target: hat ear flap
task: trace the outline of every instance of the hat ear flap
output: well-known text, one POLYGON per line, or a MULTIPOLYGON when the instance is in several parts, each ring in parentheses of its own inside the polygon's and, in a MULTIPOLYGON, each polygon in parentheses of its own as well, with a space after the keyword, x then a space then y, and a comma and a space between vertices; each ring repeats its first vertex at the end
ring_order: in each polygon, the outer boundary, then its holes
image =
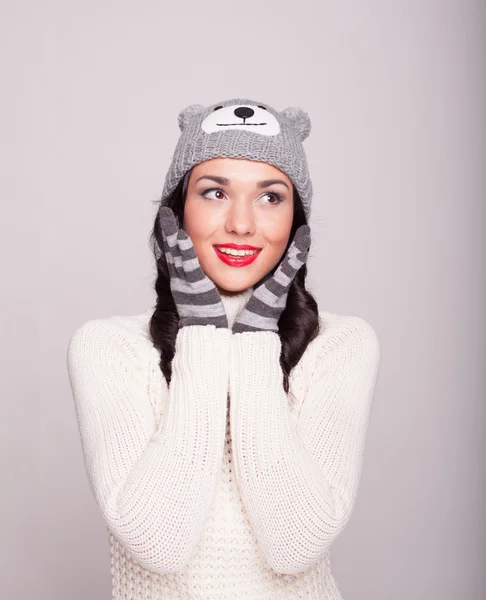
POLYGON ((183 131, 187 124, 190 119, 202 111, 205 107, 201 104, 193 104, 188 106, 179 112, 178 117, 178 122, 180 130, 183 131))
POLYGON ((310 133, 311 129, 311 123, 310 118, 307 112, 302 109, 298 107, 289 107, 280 112, 280 113, 290 120, 296 130, 298 131, 301 141, 303 141, 307 138, 310 133))

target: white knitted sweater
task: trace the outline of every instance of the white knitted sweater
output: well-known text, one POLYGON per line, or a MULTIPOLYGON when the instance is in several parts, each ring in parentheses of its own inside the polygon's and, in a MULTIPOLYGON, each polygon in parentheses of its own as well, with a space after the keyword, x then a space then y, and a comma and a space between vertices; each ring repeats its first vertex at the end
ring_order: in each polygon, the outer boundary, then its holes
MULTIPOLYGON (((107 526, 112 562, 112 598, 116 600, 279 599, 342 600, 330 567, 330 547, 350 518, 357 493, 368 421, 380 362, 380 345, 373 327, 363 318, 319 311, 323 327, 291 373, 289 395, 284 392, 279 361, 281 341, 275 332, 248 332, 236 334, 213 326, 188 326, 178 331, 169 390, 159 367, 159 353, 153 346, 147 330, 153 308, 135 316, 117 316, 85 322, 71 337, 67 353, 68 367, 89 483, 107 526)), ((222 296, 230 325, 251 295, 253 287, 239 294, 222 296)))

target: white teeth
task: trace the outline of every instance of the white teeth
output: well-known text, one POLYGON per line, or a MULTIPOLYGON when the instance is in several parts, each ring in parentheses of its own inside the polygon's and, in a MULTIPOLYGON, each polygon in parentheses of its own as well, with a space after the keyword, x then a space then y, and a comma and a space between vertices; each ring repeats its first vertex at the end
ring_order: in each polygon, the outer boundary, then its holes
POLYGON ((243 256, 256 254, 259 250, 238 250, 227 248, 216 246, 219 251, 228 254, 235 256, 243 256))

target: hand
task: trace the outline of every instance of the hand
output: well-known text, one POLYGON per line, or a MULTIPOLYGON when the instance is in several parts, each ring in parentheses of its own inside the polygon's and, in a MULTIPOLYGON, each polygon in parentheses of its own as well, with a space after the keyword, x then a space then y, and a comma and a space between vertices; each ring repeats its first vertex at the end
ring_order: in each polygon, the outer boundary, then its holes
POLYGON ((179 229, 173 211, 168 207, 163 206, 159 211, 159 218, 164 244, 164 249, 170 277, 170 285, 172 293, 179 315, 179 327, 191 325, 214 325, 220 328, 228 328, 228 322, 225 309, 218 291, 212 280, 203 272, 194 249, 193 242, 183 229, 179 229))
POLYGON ((263 284, 256 288, 249 300, 237 316, 232 328, 233 333, 239 333, 247 331, 273 331, 278 332, 278 320, 286 305, 288 290, 296 273, 307 260, 310 243, 310 227, 302 224, 296 231, 292 242, 285 257, 273 275, 266 280, 263 284))

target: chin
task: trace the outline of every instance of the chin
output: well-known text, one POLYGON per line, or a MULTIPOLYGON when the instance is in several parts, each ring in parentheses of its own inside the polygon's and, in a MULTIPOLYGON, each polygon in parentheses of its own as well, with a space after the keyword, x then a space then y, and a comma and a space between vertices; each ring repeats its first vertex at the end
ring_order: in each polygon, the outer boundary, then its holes
POLYGON ((247 289, 253 285, 253 283, 236 283, 224 282, 218 283, 220 282, 215 282, 219 289, 229 293, 236 293, 241 292, 247 289))
POLYGON ((246 277, 234 278, 234 279, 226 277, 217 277, 211 278, 215 284, 221 289, 227 292, 241 292, 255 285, 260 279, 260 277, 250 277, 246 277))

